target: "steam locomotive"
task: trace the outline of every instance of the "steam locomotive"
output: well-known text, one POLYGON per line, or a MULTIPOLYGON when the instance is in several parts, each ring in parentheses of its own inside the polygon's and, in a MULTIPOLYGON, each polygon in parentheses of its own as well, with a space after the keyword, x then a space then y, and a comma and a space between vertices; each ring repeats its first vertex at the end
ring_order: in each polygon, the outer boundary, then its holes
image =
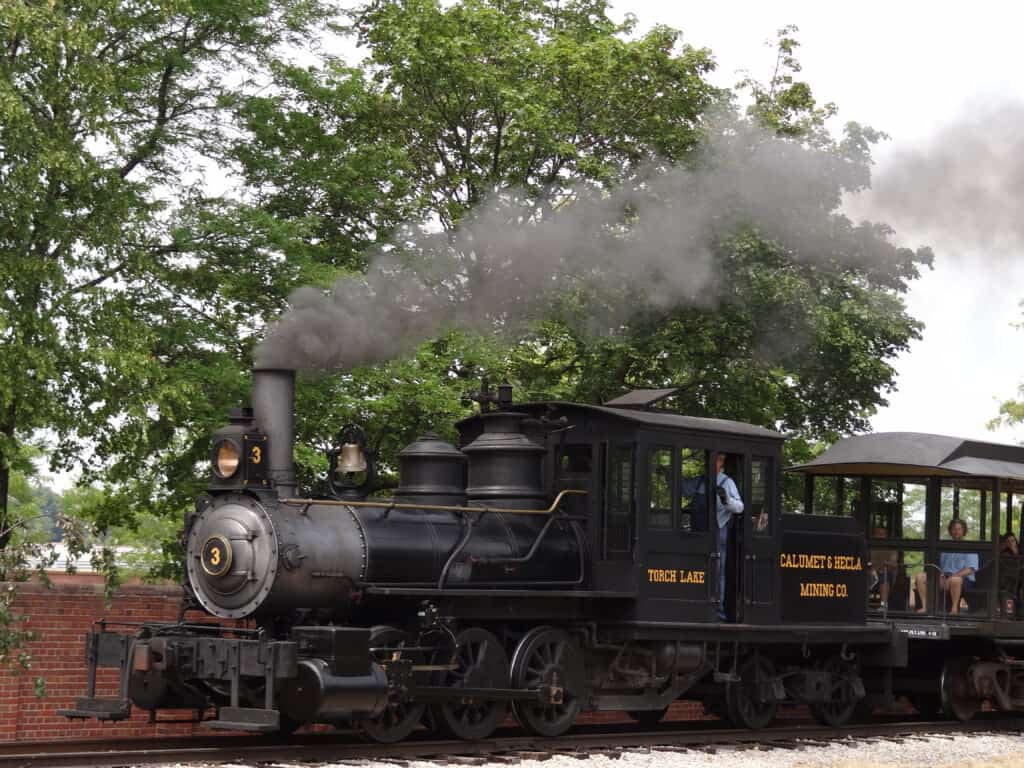
POLYGON ((486 738, 511 711, 525 730, 549 737, 566 732, 583 711, 618 710, 645 724, 656 723, 677 698, 700 699, 708 710, 747 728, 767 726, 781 702, 804 702, 823 723, 840 724, 905 695, 921 710, 970 718, 986 698, 1005 710, 1024 708, 1024 663, 1013 659, 1024 632, 997 589, 999 499, 1006 497, 1007 529, 1013 521, 1013 494, 1024 491, 1024 449, 982 444, 959 455, 959 467, 944 466, 942 449, 927 453, 915 441, 873 436, 845 440, 803 468, 807 494, 803 514, 782 513, 782 434, 746 423, 678 415, 655 406, 673 390, 637 390, 601 406, 562 402, 515 404, 508 385, 479 393, 480 413, 459 423, 459 448, 427 433, 399 453, 400 482, 391 499, 372 498, 373 462, 359 428, 345 428, 330 453, 330 498, 307 498, 298 493, 294 465, 294 372, 255 370, 251 408, 238 409, 213 437, 211 485, 185 523, 185 602, 179 622, 130 626, 101 622, 85 639, 90 689, 65 716, 120 721, 132 711, 191 708, 207 714, 210 728, 286 732, 308 723, 352 724, 379 742, 400 741, 421 725, 467 739, 486 738), (971 608, 949 610, 935 572, 944 547, 988 549, 989 592, 979 567, 971 608), (988 543, 943 542, 937 533, 947 484, 953 481, 963 504, 984 493, 988 543), (718 545, 714 495, 705 492, 720 454, 745 503, 723 550, 718 545), (98 696, 97 668, 119 670, 117 694, 98 696), (923 588, 898 586, 919 568, 932 586, 927 604, 923 588), (909 538, 918 510, 923 536, 909 538), (202 621, 186 621, 193 610, 206 614, 202 621))

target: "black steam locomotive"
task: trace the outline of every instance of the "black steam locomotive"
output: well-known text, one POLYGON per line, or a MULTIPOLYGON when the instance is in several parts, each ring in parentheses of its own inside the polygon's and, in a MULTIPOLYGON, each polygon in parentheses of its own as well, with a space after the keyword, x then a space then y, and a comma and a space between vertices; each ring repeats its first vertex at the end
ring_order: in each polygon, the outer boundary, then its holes
POLYGON ((564 733, 582 711, 619 710, 646 724, 657 722, 676 698, 700 699, 710 711, 748 728, 767 725, 780 702, 805 702, 819 721, 837 725, 905 694, 923 712, 970 718, 986 698, 1002 709, 1024 709, 1024 663, 1013 659, 1024 638, 1008 576, 1014 569, 997 551, 1002 498, 1006 531, 1013 525, 1014 493, 1024 492, 1024 449, 913 435, 880 435, 846 440, 803 468, 807 494, 803 514, 782 514, 781 434, 748 424, 679 415, 652 407, 672 390, 639 390, 600 406, 560 402, 513 404, 509 386, 480 392, 481 413, 459 424, 459 449, 429 433, 400 452, 400 484, 391 499, 367 499, 373 472, 359 429, 346 429, 330 454, 332 499, 300 497, 292 459, 294 376, 290 371, 256 370, 250 408, 233 413, 230 425, 214 434, 210 490, 186 522, 185 608, 179 623, 130 627, 102 624, 88 636, 89 691, 66 716, 119 720, 139 708, 215 710, 208 726, 231 730, 288 731, 307 723, 352 723, 380 742, 401 740, 422 724, 469 740, 488 736, 511 710, 525 729, 548 737, 564 733), (706 492, 720 455, 744 502, 724 549, 718 546, 715 494, 706 492), (956 606, 947 605, 946 552, 976 553, 977 565, 956 606), (980 513, 983 521, 972 542, 942 540, 940 518, 980 513), (101 666, 121 670, 117 696, 97 696, 96 671, 101 666), (223 622, 186 622, 186 611, 197 609, 223 622))

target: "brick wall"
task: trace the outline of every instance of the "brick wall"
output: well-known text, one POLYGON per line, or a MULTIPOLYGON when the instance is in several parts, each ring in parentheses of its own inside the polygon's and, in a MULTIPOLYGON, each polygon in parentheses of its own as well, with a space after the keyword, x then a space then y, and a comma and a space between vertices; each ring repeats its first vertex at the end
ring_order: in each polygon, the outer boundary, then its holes
MULTIPOLYGON (((9 665, 0 666, 0 742, 42 740, 174 736, 211 732, 195 724, 180 722, 193 716, 191 711, 161 712, 160 721, 150 724, 147 712, 136 710, 130 719, 119 723, 100 723, 94 720, 72 721, 56 714, 58 709, 71 707, 76 697, 84 694, 87 680, 84 659, 84 636, 95 620, 136 622, 176 620, 180 604, 180 588, 172 585, 129 584, 120 589, 109 607, 104 604, 101 580, 97 576, 52 574, 54 585, 50 590, 35 582, 17 585, 16 612, 28 616, 28 628, 37 632, 41 639, 27 645, 33 659, 31 670, 24 672, 9 665), (33 681, 38 676, 45 678, 47 694, 43 699, 36 696, 33 681)), ((678 701, 671 708, 666 719, 687 720, 705 718, 700 702, 678 701)), ((117 670, 99 670, 96 692, 103 697, 116 695, 117 670)), ((623 713, 601 712, 582 716, 581 722, 630 722, 623 713)))
MULTIPOLYGON (((52 590, 35 583, 18 584, 15 611, 28 617, 27 628, 38 633, 40 639, 28 644, 27 649, 32 654, 32 668, 26 672, 13 665, 0 666, 0 741, 75 739, 170 735, 187 735, 193 731, 193 724, 167 722, 149 723, 147 713, 138 711, 128 720, 117 723, 100 723, 94 720, 72 721, 56 714, 57 709, 71 707, 76 697, 84 694, 87 680, 84 658, 84 637, 94 620, 101 618, 131 622, 176 620, 180 604, 180 587, 157 585, 127 585, 121 588, 110 607, 104 605, 102 581, 95 576, 54 574, 52 590), (46 680, 46 696, 37 698, 33 682, 37 676, 46 680)), ((117 670, 100 670, 97 679, 97 694, 104 696, 116 695, 117 670)), ((190 717, 188 713, 173 713, 179 719, 190 717)))

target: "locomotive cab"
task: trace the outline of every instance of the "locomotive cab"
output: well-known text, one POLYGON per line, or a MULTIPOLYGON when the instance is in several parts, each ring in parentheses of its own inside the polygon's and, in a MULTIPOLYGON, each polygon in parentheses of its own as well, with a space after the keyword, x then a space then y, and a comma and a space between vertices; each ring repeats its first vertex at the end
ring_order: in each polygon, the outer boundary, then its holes
POLYGON ((544 477, 552 493, 565 488, 583 488, 588 494, 572 501, 586 518, 589 532, 590 589, 599 592, 628 590, 637 597, 628 609, 630 620, 779 626, 782 622, 864 625, 865 617, 861 572, 864 555, 863 533, 844 520, 781 514, 780 475, 783 436, 768 429, 733 421, 692 417, 656 408, 655 404, 675 390, 639 390, 600 406, 553 402, 517 406, 537 424, 560 425, 544 434, 548 450, 544 477), (734 482, 744 509, 728 525, 724 547, 719 544, 716 457, 723 457, 723 472, 734 482))

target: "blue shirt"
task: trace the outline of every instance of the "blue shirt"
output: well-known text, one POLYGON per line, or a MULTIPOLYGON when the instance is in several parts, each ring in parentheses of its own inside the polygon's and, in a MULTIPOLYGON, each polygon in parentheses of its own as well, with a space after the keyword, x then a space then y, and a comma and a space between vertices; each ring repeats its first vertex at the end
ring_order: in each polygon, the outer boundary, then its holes
POLYGON ((719 528, 727 527, 732 515, 743 513, 744 506, 734 481, 723 472, 717 476, 716 486, 725 489, 727 501, 723 504, 716 491, 716 514, 719 528))
MULTIPOLYGON (((715 491, 716 513, 718 527, 722 528, 729 524, 731 515, 743 513, 744 506, 734 481, 723 472, 718 475, 716 485, 726 490, 727 503, 723 504, 715 491)), ((684 496, 691 497, 702 496, 704 492, 704 486, 705 478, 702 476, 685 480, 682 483, 681 491, 684 496)))
POLYGON ((940 555, 940 569, 943 574, 950 575, 968 567, 974 570, 968 575, 964 576, 965 580, 973 582, 979 566, 979 558, 977 553, 957 552, 942 552, 940 555))

